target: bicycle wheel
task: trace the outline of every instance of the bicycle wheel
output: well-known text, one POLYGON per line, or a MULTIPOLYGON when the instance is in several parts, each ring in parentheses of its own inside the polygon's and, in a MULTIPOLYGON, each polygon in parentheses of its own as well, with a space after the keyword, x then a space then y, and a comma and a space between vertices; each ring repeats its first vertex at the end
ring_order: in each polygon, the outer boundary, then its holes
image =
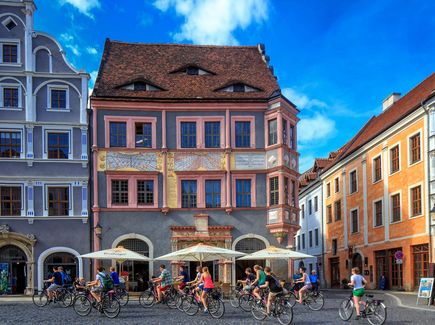
POLYGON ((190 316, 193 316, 197 314, 200 308, 198 303, 195 299, 195 298, 191 296, 186 296, 188 297, 184 297, 183 300, 182 308, 185 313, 190 316))
POLYGON ((73 308, 76 313, 80 316, 88 316, 92 309, 92 304, 90 300, 84 295, 77 295, 73 302, 73 308))
POLYGON ((256 299, 252 305, 251 309, 251 313, 253 317, 257 320, 261 321, 265 319, 266 317, 267 316, 265 307, 262 301, 256 299))
POLYGON ((242 310, 246 312, 247 312, 251 311, 252 305, 253 304, 255 300, 253 295, 248 293, 244 293, 246 294, 242 294, 239 299, 239 305, 242 310))
POLYGON ((168 292, 165 298, 166 303, 170 309, 174 309, 177 308, 177 303, 176 298, 177 300, 177 294, 175 292, 171 291, 172 292, 168 292))
POLYGON ((61 293, 59 298, 58 299, 59 302, 62 307, 66 308, 72 305, 73 301, 73 298, 71 293, 65 291, 61 293))
POLYGON ((293 310, 291 305, 287 300, 283 298, 276 302, 276 310, 277 318, 280 324, 285 325, 291 324, 293 319, 293 310))
POLYGON ((46 292, 44 291, 36 291, 32 297, 32 300, 35 305, 39 307, 43 307, 47 305, 48 303, 48 296, 46 292))
POLYGON ((344 298, 340 304, 338 312, 340 317, 343 321, 345 321, 349 320, 352 316, 354 308, 354 304, 352 300, 348 298, 345 299, 344 298))
POLYGON ((176 306, 178 310, 183 311, 182 306, 184 295, 178 294, 176 298, 176 306))
POLYGON ((121 306, 124 306, 128 304, 129 300, 129 296, 128 292, 124 289, 122 289, 117 292, 117 299, 118 299, 121 306))
POLYGON ((121 307, 119 301, 116 297, 112 296, 106 296, 103 298, 102 305, 102 310, 106 317, 111 318, 115 318, 119 315, 121 307))
POLYGON ((212 318, 217 319, 219 319, 224 315, 225 311, 225 306, 224 302, 220 299, 208 299, 208 311, 212 318))
POLYGON ((306 302, 309 308, 314 311, 317 311, 322 309, 324 305, 324 299, 323 294, 319 293, 315 295, 311 294, 309 294, 306 300, 306 302))
POLYGON ((155 304, 156 300, 155 296, 154 296, 153 292, 148 290, 148 291, 143 292, 139 298, 139 303, 145 308, 149 308, 153 306, 155 304))
POLYGON ((298 298, 296 296, 294 292, 289 292, 285 297, 285 299, 289 302, 292 307, 294 307, 298 298))
POLYGON ((366 317, 369 323, 373 325, 382 325, 386 321, 387 315, 387 310, 386 306, 382 303, 369 303, 366 309, 366 317))
POLYGON ((239 302, 240 295, 238 291, 235 290, 231 293, 230 298, 230 303, 232 307, 236 308, 240 307, 240 300, 239 302))

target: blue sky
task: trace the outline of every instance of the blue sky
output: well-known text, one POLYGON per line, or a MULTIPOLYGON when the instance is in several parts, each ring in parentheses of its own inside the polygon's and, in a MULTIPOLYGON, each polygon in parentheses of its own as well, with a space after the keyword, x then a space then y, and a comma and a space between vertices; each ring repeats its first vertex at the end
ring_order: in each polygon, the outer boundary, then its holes
POLYGON ((136 42, 163 43, 226 44, 253 45, 264 42, 282 90, 301 110, 298 129, 301 172, 310 167, 314 158, 324 156, 344 143, 374 114, 380 114, 382 100, 393 92, 406 93, 435 70, 435 0, 379 0, 375 1, 359 0, 303 0, 124 0, 36 0, 35 29, 48 32, 57 37, 66 50, 68 58, 76 67, 86 69, 95 78, 106 37, 116 40, 136 42))

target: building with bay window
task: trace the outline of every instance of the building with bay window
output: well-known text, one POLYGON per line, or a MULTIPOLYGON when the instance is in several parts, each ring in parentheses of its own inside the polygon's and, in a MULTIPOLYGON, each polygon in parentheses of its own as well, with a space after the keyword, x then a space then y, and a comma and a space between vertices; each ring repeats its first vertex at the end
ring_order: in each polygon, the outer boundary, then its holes
POLYGON ((63 265, 65 270, 73 277, 83 275, 85 268, 79 255, 89 251, 88 202, 88 167, 87 110, 88 74, 77 70, 69 64, 62 49, 56 39, 46 33, 33 30, 33 19, 36 8, 33 1, 11 0, 0 2, 0 272, 6 275, 8 283, 6 293, 33 293, 33 289, 43 287, 43 280, 54 265, 63 265))
MULTIPOLYGON (((296 144, 297 108, 282 95, 263 45, 231 47, 213 46, 133 44, 107 40, 99 72, 91 100, 92 115, 93 189, 92 201, 94 236, 92 249, 97 250, 124 245, 154 258, 199 242, 205 242, 246 252, 253 252, 272 244, 286 247, 293 244, 294 233, 299 228, 298 215, 298 156, 296 144)), ((215 279, 229 283, 242 275, 244 267, 265 261, 241 262, 222 260, 208 263, 215 279)), ((158 266, 151 263, 128 263, 123 268, 128 274, 132 289, 139 289, 140 279, 147 278, 158 271, 158 266)), ((289 265, 276 263, 275 270, 287 275, 289 265)), ((195 265, 187 264, 193 274, 195 265)))

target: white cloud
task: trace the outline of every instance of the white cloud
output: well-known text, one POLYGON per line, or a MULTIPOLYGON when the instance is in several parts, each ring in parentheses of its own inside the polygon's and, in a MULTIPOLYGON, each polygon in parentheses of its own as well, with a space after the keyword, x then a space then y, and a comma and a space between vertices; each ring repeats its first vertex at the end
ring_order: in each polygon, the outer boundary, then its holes
POLYGON ((239 43, 233 34, 238 28, 243 30, 253 23, 262 23, 268 19, 268 0, 247 0, 239 1, 229 0, 156 0, 153 5, 159 10, 165 12, 174 7, 176 14, 184 17, 185 20, 179 32, 173 34, 173 38, 177 41, 191 41, 196 44, 235 45, 239 43))
POLYGON ((68 33, 62 33, 60 36, 61 39, 64 43, 66 48, 71 50, 72 53, 77 56, 80 56, 81 54, 79 47, 75 42, 74 36, 68 33))
POLYGON ((94 15, 90 12, 94 9, 101 8, 101 4, 99 0, 59 0, 60 4, 63 5, 68 4, 74 7, 80 12, 90 18, 94 19, 94 15))
POLYGON ((328 106, 326 103, 320 100, 316 99, 312 99, 310 98, 306 95, 300 92, 299 92, 292 88, 285 88, 281 90, 285 97, 286 97, 292 102, 299 108, 304 109, 304 108, 308 109, 314 107, 321 107, 323 108, 328 106))
POLYGON ((335 121, 320 113, 316 113, 310 117, 302 117, 298 124, 298 141, 302 142, 309 142, 321 140, 325 140, 329 138, 335 134, 336 128, 335 121))
POLYGON ((96 48, 92 47, 87 47, 86 50, 89 54, 94 55, 98 54, 98 52, 96 48))

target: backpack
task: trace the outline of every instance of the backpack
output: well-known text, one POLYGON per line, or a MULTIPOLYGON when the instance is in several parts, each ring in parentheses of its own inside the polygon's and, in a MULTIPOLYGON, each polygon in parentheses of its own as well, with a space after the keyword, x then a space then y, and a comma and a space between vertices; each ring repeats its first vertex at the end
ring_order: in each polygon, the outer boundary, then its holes
POLYGON ((113 279, 111 278, 109 274, 99 273, 100 277, 101 277, 103 289, 104 291, 108 291, 112 290, 114 286, 113 279))
POLYGON ((72 283, 72 279, 70 275, 66 273, 65 272, 63 279, 63 284, 66 285, 71 285, 72 283))
POLYGON ((277 276, 271 275, 275 282, 276 287, 278 288, 282 288, 281 284, 278 278, 275 277, 277 276))

